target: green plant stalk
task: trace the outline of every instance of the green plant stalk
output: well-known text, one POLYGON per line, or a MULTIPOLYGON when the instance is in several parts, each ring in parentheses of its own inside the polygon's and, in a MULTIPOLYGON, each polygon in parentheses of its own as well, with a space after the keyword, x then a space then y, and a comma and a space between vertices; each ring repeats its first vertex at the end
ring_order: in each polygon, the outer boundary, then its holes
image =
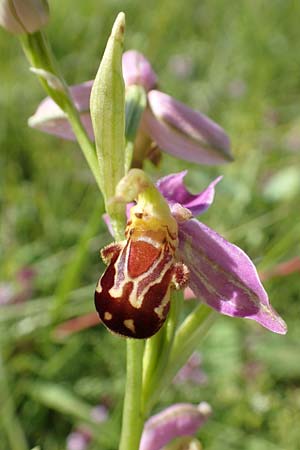
POLYGON ((153 407, 166 387, 169 386, 178 371, 182 367, 198 345, 201 340, 207 333, 214 321, 217 314, 210 308, 203 304, 199 304, 192 313, 189 314, 177 331, 174 340, 168 362, 168 364, 162 372, 156 384, 145 400, 145 412, 148 413, 153 407))
MULTIPOLYGON (((144 423, 144 415, 142 409, 142 392, 143 368, 144 340, 131 339, 127 339, 127 353, 126 376, 126 381, 124 401, 123 407, 122 426, 119 450, 138 450, 144 423)), ((119 235, 117 233, 115 237, 117 241, 122 239, 122 230, 119 235)))
MULTIPOLYGON (((147 386, 151 377, 154 372, 159 360, 160 355, 160 351, 163 346, 163 344, 165 333, 164 326, 154 336, 146 340, 145 348, 144 352, 143 361, 143 399, 145 395, 145 389, 148 390, 146 386, 147 386)), ((144 404, 144 399, 143 402, 144 404)))
POLYGON ((142 389, 142 376, 143 362, 144 340, 128 339, 127 342, 127 373, 123 413, 122 429, 119 450, 138 450, 144 423, 144 416, 141 405, 142 389))
POLYGON ((69 93, 67 85, 60 71, 46 36, 42 31, 31 34, 20 35, 21 44, 25 54, 31 66, 36 69, 42 69, 50 74, 54 75, 58 85, 56 89, 44 76, 37 76, 46 92, 66 114, 85 158, 93 174, 99 188, 101 185, 101 181, 95 149, 94 145, 90 140, 82 123, 78 112, 69 93))

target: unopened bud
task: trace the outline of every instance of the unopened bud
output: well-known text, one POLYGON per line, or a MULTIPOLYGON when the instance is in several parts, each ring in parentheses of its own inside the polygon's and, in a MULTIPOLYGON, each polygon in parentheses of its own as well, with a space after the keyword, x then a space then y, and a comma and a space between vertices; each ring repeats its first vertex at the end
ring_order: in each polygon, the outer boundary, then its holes
POLYGON ((23 34, 32 33, 39 30, 45 25, 46 25, 49 19, 49 8, 47 0, 0 0, 0 25, 4 27, 8 31, 15 34, 23 34))

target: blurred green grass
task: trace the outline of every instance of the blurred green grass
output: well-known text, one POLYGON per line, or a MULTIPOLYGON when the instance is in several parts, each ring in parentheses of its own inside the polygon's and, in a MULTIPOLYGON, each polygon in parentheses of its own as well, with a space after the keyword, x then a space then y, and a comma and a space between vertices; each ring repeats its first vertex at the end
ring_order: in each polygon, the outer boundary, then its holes
MULTIPOLYGON (((125 10, 127 17, 126 49, 135 48, 148 56, 159 76, 161 89, 207 114, 220 123, 231 136, 236 162, 225 167, 200 167, 165 155, 158 170, 146 166, 155 177, 185 168, 189 169, 187 184, 194 191, 199 190, 217 174, 225 174, 218 188, 214 206, 202 217, 203 221, 246 250, 262 271, 300 254, 299 196, 300 156, 299 79, 300 3, 292 0, 246 0, 242 2, 219 0, 162 1, 150 0, 146 3, 129 0, 71 2, 51 1, 52 19, 47 31, 68 83, 72 84, 94 78, 112 22, 118 11, 125 10)), ((101 221, 103 207, 96 187, 77 146, 27 128, 27 120, 43 97, 43 92, 28 69, 16 39, 0 30, 1 69, 0 74, 0 135, 1 281, 15 285, 17 271, 30 265, 36 274, 32 298, 24 304, 13 306, 0 306, 0 353, 1 357, 0 386, 0 449, 25 449, 23 431, 30 446, 40 445, 43 450, 64 449, 67 434, 80 422, 93 426, 95 441, 90 448, 116 449, 124 379, 124 341, 110 336, 101 326, 86 330, 60 341, 53 334, 54 327, 65 319, 93 311, 93 287, 102 269, 98 251, 110 238, 101 221), (104 402, 110 409, 110 420, 104 427, 92 425, 88 407, 104 402)), ((214 416, 199 434, 206 450, 300 450, 299 273, 273 279, 265 283, 273 304, 289 324, 287 337, 272 335, 252 322, 220 317, 201 348, 204 369, 209 377, 208 385, 172 387, 165 395, 160 406, 177 401, 208 401, 213 405, 214 416)))

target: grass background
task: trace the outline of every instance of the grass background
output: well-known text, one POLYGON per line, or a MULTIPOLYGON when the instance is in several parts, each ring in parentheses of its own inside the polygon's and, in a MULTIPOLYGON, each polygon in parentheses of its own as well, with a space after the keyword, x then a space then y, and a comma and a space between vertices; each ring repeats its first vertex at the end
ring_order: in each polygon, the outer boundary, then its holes
MULTIPOLYGON (((161 89, 218 121, 231 136, 235 162, 224 167, 207 168, 184 162, 165 155, 159 169, 146 166, 155 177, 188 167, 187 185, 196 192, 221 173, 225 176, 218 188, 214 205, 201 219, 233 242, 245 249, 261 271, 270 270, 279 263, 299 255, 300 243, 299 201, 300 187, 300 120, 299 116, 300 68, 300 3, 292 0, 245 0, 238 2, 227 0, 149 0, 145 3, 131 0, 105 0, 65 1, 52 0, 51 19, 47 31, 68 84, 74 84, 94 77, 114 18, 121 9, 127 16, 126 49, 134 48, 146 54, 159 76, 161 89)), ((59 450, 65 448, 66 436, 80 423, 90 423, 90 408, 100 403, 106 404, 110 412, 109 422, 95 428, 90 449, 112 450, 117 448, 124 377, 124 341, 111 336, 100 326, 82 331, 65 339, 58 339, 54 328, 66 319, 93 311, 93 288, 103 268, 97 251, 111 239, 101 221, 103 205, 91 175, 76 144, 62 141, 27 128, 27 120, 43 97, 43 92, 28 68, 16 39, 0 30, 1 69, 0 74, 0 130, 1 286, 20 289, 17 278, 18 270, 28 266, 36 272, 31 298, 20 305, 0 306, 0 449, 22 450, 39 444, 43 450, 59 450)), ((199 434, 205 450, 300 450, 299 268, 294 274, 269 279, 265 284, 273 305, 288 322, 289 332, 285 337, 274 335, 252 322, 220 316, 201 347, 204 368, 209 382, 204 386, 188 384, 170 388, 157 409, 176 401, 210 401, 215 414, 199 434)))

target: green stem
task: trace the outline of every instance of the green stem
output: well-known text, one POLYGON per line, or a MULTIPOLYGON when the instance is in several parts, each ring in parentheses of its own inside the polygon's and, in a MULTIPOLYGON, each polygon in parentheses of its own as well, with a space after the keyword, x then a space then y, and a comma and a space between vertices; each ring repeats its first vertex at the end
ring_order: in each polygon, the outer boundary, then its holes
POLYGON ((94 145, 90 140, 81 122, 79 114, 74 105, 72 104, 67 105, 65 111, 67 113, 69 121, 72 127, 74 133, 81 149, 88 164, 92 172, 98 186, 101 192, 101 184, 99 168, 94 145))
POLYGON ((149 388, 148 386, 159 361, 161 350, 162 349, 165 335, 165 331, 163 326, 153 337, 146 340, 143 361, 143 398, 145 398, 145 391, 148 392, 149 388))
POLYGON ((69 93, 67 85, 63 77, 60 72, 59 68, 46 36, 42 31, 35 32, 37 33, 21 35, 20 40, 25 54, 31 66, 37 69, 42 69, 56 77, 60 85, 60 89, 55 89, 43 76, 38 77, 43 87, 47 93, 66 114, 86 160, 100 189, 100 176, 97 158, 95 148, 93 144, 90 140, 82 123, 78 112, 69 93))
POLYGON ((144 415, 141 407, 142 385, 143 354, 144 348, 144 340, 127 339, 127 373, 123 413, 122 429, 119 450, 138 450, 144 422, 144 415))

